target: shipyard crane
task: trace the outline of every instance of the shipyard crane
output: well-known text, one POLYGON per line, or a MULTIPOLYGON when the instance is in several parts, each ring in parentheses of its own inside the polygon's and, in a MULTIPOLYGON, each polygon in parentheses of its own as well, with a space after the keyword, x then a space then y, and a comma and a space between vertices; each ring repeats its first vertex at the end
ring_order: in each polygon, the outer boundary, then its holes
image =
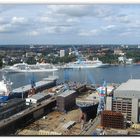
MULTIPOLYGON (((99 103, 97 109, 97 115, 99 115, 105 108, 106 102, 107 88, 107 84, 105 80, 104 79, 103 85, 100 87, 96 89, 99 94, 99 103)), ((81 60, 81 58, 82 57, 84 56, 82 56, 80 57, 79 53, 78 52, 74 46, 73 47, 76 53, 76 56, 78 56, 79 63, 80 63, 84 65, 81 60)), ((90 80, 93 84, 93 80, 95 85, 95 82, 93 78, 87 70, 86 68, 86 71, 88 79, 90 79, 90 80)))
MULTIPOLYGON (((99 95, 99 102, 97 110, 97 115, 98 115, 105 109, 106 101, 107 88, 107 84, 105 80, 104 79, 103 85, 100 87, 96 89, 98 91, 99 95)), ((80 56, 76 48, 73 46, 74 49, 76 53, 76 56, 78 56, 79 63, 83 64, 84 65, 81 60, 81 58, 82 56, 83 58, 82 53, 80 58, 80 56)), ((92 83, 93 83, 93 81, 92 77, 87 70, 86 68, 86 74, 87 72, 88 80, 89 78, 92 83)), ((94 82, 95 84, 95 81, 94 82)))
POLYGON ((34 88, 36 86, 35 81, 34 73, 32 73, 31 79, 30 83, 31 81, 31 87, 34 88))
POLYGON ((67 69, 64 69, 64 87, 62 92, 63 92, 67 90, 69 90, 69 86, 68 83, 69 79, 69 75, 67 69))
POLYGON ((29 90, 28 97, 33 96, 31 95, 35 94, 36 90, 35 92, 35 85, 36 87, 34 74, 33 72, 32 75, 30 78, 31 89, 29 90))
MULTIPOLYGON (((78 50, 75 48, 75 46, 73 46, 73 48, 76 53, 76 55, 78 58, 79 63, 81 63, 84 66, 84 63, 81 61, 83 57, 83 55, 82 54, 79 54, 78 50), (80 56, 80 55, 82 55, 80 56)), ((90 80, 90 82, 95 84, 95 81, 89 72, 88 69, 85 69, 86 74, 88 78, 90 80)), ((86 81, 85 82, 86 82, 86 81)))
POLYGON ((99 95, 99 102, 97 110, 97 115, 98 115, 105 109, 106 101, 107 88, 107 84, 105 80, 103 84, 101 87, 100 87, 96 89, 98 91, 99 95))

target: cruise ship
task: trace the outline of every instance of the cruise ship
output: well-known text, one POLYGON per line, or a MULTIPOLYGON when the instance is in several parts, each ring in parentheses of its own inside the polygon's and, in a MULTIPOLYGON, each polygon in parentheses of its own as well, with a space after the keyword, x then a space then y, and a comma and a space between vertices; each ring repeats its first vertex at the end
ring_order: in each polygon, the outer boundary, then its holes
POLYGON ((14 73, 25 72, 51 72, 59 70, 53 65, 48 63, 38 63, 33 65, 29 65, 26 63, 16 63, 18 64, 14 64, 13 66, 7 66, 2 69, 3 70, 10 73, 14 73))
POLYGON ((71 62, 65 65, 64 64, 64 68, 90 68, 105 67, 110 65, 108 64, 103 64, 102 61, 101 62, 98 58, 95 60, 80 60, 80 59, 74 62, 71 62))

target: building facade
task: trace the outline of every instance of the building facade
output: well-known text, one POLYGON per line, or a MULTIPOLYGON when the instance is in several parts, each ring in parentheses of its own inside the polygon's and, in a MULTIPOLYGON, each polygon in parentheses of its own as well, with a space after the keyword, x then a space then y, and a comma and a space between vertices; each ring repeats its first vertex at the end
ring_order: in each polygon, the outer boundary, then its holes
POLYGON ((64 57, 65 55, 65 50, 60 50, 60 57, 64 57))
POLYGON ((129 80, 125 83, 121 84, 114 92, 112 102, 112 111, 115 111, 120 112, 125 115, 127 121, 130 121, 135 123, 139 123, 140 121, 140 89, 139 82, 140 84, 140 79, 131 79, 129 80))

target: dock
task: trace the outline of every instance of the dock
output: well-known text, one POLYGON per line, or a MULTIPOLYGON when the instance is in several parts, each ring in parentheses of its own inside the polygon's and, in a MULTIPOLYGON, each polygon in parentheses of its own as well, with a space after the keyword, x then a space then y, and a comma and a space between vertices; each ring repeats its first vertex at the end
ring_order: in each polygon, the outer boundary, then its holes
POLYGON ((0 135, 5 135, 5 133, 10 133, 16 129, 15 127, 20 124, 21 124, 21 125, 26 123, 26 122, 34 120, 38 118, 45 113, 51 109, 56 106, 56 97, 52 97, 48 99, 38 103, 18 113, 9 117, 9 118, 1 120, 0 123, 0 135))

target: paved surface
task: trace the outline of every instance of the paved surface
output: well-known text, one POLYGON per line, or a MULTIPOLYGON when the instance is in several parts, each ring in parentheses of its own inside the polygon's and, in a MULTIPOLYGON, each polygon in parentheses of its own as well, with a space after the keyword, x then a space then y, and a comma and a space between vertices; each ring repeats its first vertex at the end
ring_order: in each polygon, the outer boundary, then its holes
POLYGON ((80 134, 81 135, 92 135, 94 130, 95 130, 95 129, 100 123, 100 116, 98 116, 89 124, 88 125, 80 134))

